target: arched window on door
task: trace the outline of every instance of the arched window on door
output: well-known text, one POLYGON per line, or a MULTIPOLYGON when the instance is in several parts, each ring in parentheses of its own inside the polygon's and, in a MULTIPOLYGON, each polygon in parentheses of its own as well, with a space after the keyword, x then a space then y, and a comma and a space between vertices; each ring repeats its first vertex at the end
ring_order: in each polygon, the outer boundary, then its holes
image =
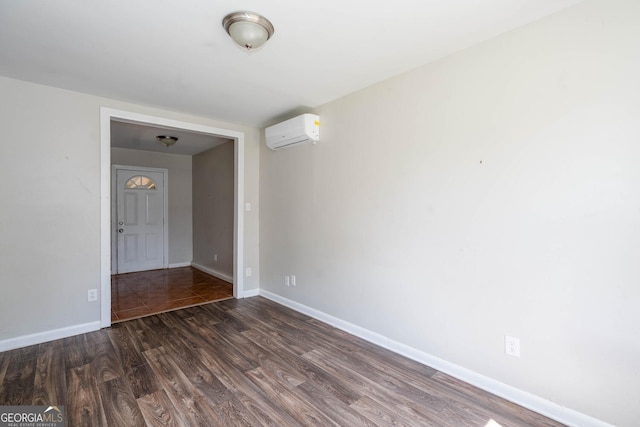
POLYGON ((138 175, 130 178, 125 184, 125 188, 128 189, 153 190, 157 189, 154 181, 150 178, 142 175, 138 175))

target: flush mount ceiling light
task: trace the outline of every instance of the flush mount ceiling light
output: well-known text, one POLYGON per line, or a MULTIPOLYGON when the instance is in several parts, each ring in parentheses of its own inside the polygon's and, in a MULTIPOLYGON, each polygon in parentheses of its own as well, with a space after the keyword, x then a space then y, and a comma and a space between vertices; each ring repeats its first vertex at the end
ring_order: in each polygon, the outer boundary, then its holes
POLYGON ((223 26, 232 39, 240 46, 248 50, 254 49, 263 45, 274 33, 274 28, 270 21, 258 14, 246 11, 238 11, 225 16, 222 23, 223 26))
POLYGON ((167 147, 174 145, 177 142, 178 138, 173 136, 170 136, 160 135, 156 137, 156 140, 161 143, 167 147))

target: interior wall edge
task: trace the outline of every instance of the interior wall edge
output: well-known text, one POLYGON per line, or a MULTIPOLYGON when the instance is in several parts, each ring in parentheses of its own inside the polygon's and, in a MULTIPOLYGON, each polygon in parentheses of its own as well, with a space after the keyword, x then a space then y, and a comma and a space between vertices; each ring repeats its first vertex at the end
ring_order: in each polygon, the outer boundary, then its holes
POLYGON ((188 267, 192 265, 193 264, 189 261, 185 261, 187 262, 170 263, 168 267, 169 269, 174 268, 188 267))
POLYGON ((261 293, 260 289, 252 289, 243 292, 242 298, 248 298, 261 295, 261 293))
POLYGON ((191 262, 190 265, 194 268, 208 274, 233 284, 233 278, 230 276, 226 274, 217 271, 211 268, 195 262, 191 262))

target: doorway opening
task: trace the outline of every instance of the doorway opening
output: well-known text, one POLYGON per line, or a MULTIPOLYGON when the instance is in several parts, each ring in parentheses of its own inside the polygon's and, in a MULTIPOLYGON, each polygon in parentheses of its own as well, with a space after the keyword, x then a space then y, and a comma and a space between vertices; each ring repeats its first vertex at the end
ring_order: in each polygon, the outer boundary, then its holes
MULTIPOLYGON (((244 185, 243 179, 244 171, 244 133, 235 131, 159 117, 106 108, 101 108, 101 268, 101 327, 108 327, 111 323, 111 284, 112 262, 112 243, 118 239, 113 236, 115 220, 112 216, 111 189, 111 180, 112 176, 111 161, 112 122, 154 127, 171 130, 176 132, 185 131, 229 140, 233 147, 233 223, 232 276, 233 296, 241 299, 243 292, 243 229, 244 222, 242 205, 244 185)), ((166 254, 162 260, 168 267, 185 268, 194 275, 190 261, 171 265, 166 254)))

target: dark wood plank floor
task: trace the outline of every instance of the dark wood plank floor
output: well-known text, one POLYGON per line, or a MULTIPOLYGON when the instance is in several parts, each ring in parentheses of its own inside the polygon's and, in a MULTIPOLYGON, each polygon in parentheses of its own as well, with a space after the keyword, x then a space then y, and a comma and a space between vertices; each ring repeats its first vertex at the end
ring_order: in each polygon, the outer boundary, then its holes
POLYGON ((555 426, 559 424, 435 370, 400 356, 260 297, 241 300, 228 300, 118 323, 108 329, 11 351, 0 353, 0 405, 65 405, 69 426, 266 426, 333 426, 419 425, 442 426, 555 426))
POLYGON ((115 275, 111 276, 111 314, 112 322, 128 320, 150 315, 220 300, 228 299, 233 297, 233 285, 229 283, 191 267, 155 270, 115 275))

